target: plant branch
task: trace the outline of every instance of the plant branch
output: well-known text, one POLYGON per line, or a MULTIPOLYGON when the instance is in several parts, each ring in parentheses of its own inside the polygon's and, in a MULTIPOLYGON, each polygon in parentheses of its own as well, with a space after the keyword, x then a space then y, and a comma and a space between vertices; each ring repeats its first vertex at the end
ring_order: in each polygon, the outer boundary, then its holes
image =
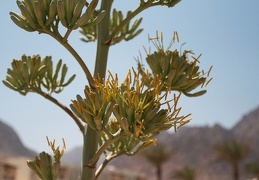
POLYGON ((113 136, 112 133, 105 127, 104 126, 103 131, 109 138, 113 138, 114 134, 113 136))
POLYGON ((112 42, 112 40, 119 32, 120 34, 120 32, 124 26, 128 24, 133 18, 143 11, 151 6, 152 2, 153 1, 148 1, 148 2, 141 4, 140 5, 140 6, 128 15, 120 24, 112 33, 109 38, 107 42, 112 42))
POLYGON ((124 154, 126 153, 120 152, 118 153, 114 153, 116 154, 111 153, 107 156, 106 157, 102 164, 99 166, 95 174, 96 176, 96 178, 98 178, 102 172, 103 170, 110 161, 119 156, 124 154))
POLYGON ((101 173, 108 163, 115 158, 117 158, 119 156, 123 155, 132 156, 139 152, 139 151, 145 147, 147 147, 143 144, 140 146, 136 148, 138 149, 133 152, 129 152, 123 151, 116 153, 110 153, 110 154, 106 156, 105 160, 103 162, 98 168, 95 175, 96 175, 96 178, 98 178, 101 173))
POLYGON ((178 3, 181 0, 175 0, 175 2, 170 4, 171 3, 165 4, 165 3, 160 1, 156 2, 155 2, 152 0, 148 0, 147 2, 143 1, 142 0, 138 8, 133 11, 134 12, 129 13, 129 14, 120 24, 111 34, 107 42, 112 42, 113 38, 121 31, 123 27, 129 23, 132 19, 143 11, 151 7, 158 6, 160 5, 161 6, 165 5, 169 7, 171 7, 178 3))
MULTIPOLYGON (((67 30, 67 31, 64 37, 62 37, 58 31, 55 31, 55 33, 47 29, 42 31, 42 32, 46 33, 53 37, 55 39, 61 44, 69 51, 79 64, 84 72, 89 83, 90 87, 94 89, 93 77, 85 63, 78 53, 75 50, 67 41, 67 39, 69 35, 71 32, 71 30, 67 30)), ((52 29, 55 30, 55 29, 56 28, 52 29)))
POLYGON ((77 61, 83 70, 85 74, 91 88, 94 88, 93 82, 93 78, 88 68, 82 59, 78 54, 68 42, 64 42, 66 43, 61 43, 74 57, 77 61))
POLYGON ((86 77, 88 80, 90 87, 94 89, 94 86, 93 77, 90 72, 88 68, 82 59, 78 54, 68 42, 64 42, 66 43, 62 43, 62 44, 74 57, 80 65, 84 72, 86 76, 86 77))
POLYGON ((120 131, 119 131, 116 133, 117 134, 112 137, 114 138, 109 139, 103 144, 102 145, 98 150, 91 160, 90 160, 89 164, 96 164, 96 163, 98 160, 100 156, 101 156, 108 146, 110 146, 110 145, 118 140, 126 134, 120 131))
POLYGON ((84 131, 84 127, 80 120, 77 117, 70 109, 61 103, 56 99, 50 95, 42 91, 36 90, 35 92, 41 95, 42 96, 55 104, 67 113, 75 122, 79 128, 82 133, 84 131))
POLYGON ((63 42, 67 42, 67 40, 69 36, 72 31, 72 29, 67 29, 67 30, 63 38, 63 42))

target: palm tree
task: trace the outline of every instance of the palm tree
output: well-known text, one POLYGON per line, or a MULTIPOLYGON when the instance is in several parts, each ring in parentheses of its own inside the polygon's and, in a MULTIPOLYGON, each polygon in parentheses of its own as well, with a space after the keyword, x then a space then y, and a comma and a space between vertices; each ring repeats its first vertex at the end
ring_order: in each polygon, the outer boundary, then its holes
POLYGON ((216 144, 214 147, 216 158, 216 160, 220 160, 224 161, 228 163, 232 166, 233 170, 233 178, 234 180, 238 180, 239 178, 239 165, 242 160, 246 158, 246 157, 250 151, 251 147, 250 144, 249 144, 242 142, 238 142, 237 140, 233 139, 229 141, 226 141, 216 144))
POLYGON ((171 150, 167 149, 164 145, 160 144, 158 144, 156 145, 151 147, 146 150, 144 150, 142 154, 143 154, 144 158, 151 163, 156 167, 157 180, 161 180, 162 178, 162 167, 163 163, 164 163, 168 160, 171 155, 175 153, 171 150))
POLYGON ((172 177, 175 179, 182 180, 195 180, 196 176, 196 174, 195 169, 187 166, 185 167, 181 170, 176 171, 172 177))
POLYGON ((253 161, 252 161, 246 164, 245 167, 246 171, 251 174, 252 174, 259 180, 259 160, 255 160, 253 161))

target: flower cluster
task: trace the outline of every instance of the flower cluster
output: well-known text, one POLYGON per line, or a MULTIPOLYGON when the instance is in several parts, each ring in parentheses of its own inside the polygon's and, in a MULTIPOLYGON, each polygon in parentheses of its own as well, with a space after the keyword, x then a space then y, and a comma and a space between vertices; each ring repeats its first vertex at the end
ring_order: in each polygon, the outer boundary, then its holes
POLYGON ((117 75, 115 77, 110 73, 106 81, 95 79, 94 82, 95 89, 91 89, 88 85, 85 89, 85 98, 83 98, 78 94, 77 99, 72 101, 71 108, 77 116, 81 118, 81 120, 87 123, 95 130, 100 131, 106 129, 111 116, 115 116, 116 121, 120 126, 119 130, 126 134, 131 135, 141 140, 146 140, 162 131, 168 130, 173 126, 177 126, 185 122, 185 116, 178 116, 180 109, 176 109, 177 102, 179 98, 175 96, 173 100, 167 100, 168 91, 161 95, 161 89, 163 88, 163 84, 159 78, 153 78, 148 87, 145 84, 143 80, 140 80, 140 73, 133 71, 133 73, 129 71, 124 81, 120 84, 117 75), (167 109, 160 108, 164 105, 169 105, 167 109), (170 107, 170 101, 174 101, 174 106, 170 107))
MULTIPOLYGON (((193 53, 190 51, 185 50, 181 55, 178 50, 171 51, 170 48, 174 42, 176 38, 174 37, 170 45, 168 49, 165 50, 163 44, 163 34, 161 34, 159 38, 158 34, 156 38, 149 38, 156 47, 158 49, 152 53, 147 53, 146 61, 148 65, 151 70, 150 74, 147 69, 146 71, 138 59, 138 68, 141 74, 145 79, 147 86, 151 82, 154 77, 159 76, 164 85, 162 89, 164 91, 171 91, 169 90, 181 92, 187 96, 192 97, 200 96, 206 93, 206 90, 203 90, 193 93, 190 92, 199 87, 203 87, 207 85, 212 79, 208 79, 212 66, 206 73, 202 70, 199 70, 198 62, 199 64, 199 58, 191 57, 194 59, 191 61, 189 60, 188 55, 193 53)), ((175 35, 178 38, 177 32, 175 35)))
POLYGON ((49 94, 53 93, 59 93, 67 86, 73 81, 76 75, 75 74, 70 77, 68 81, 65 81, 68 69, 65 63, 62 66, 62 60, 59 60, 55 69, 53 66, 52 56, 47 56, 42 59, 39 55, 29 56, 23 55, 20 60, 13 60, 12 65, 12 69, 8 69, 6 79, 2 82, 9 88, 20 93, 20 94, 25 95, 29 92, 38 92, 36 93, 42 92, 42 88, 45 88, 49 94))

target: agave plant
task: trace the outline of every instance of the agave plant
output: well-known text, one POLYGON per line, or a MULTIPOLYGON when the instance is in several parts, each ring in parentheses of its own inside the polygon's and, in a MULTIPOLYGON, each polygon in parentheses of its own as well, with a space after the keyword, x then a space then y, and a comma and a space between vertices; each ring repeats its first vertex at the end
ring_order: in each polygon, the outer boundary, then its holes
MULTIPOLYGON (((6 78, 3 82, 7 87, 24 95, 30 92, 35 92, 63 109, 74 121, 82 133, 83 139, 83 146, 82 165, 80 179, 95 180, 100 174, 105 166, 114 158, 123 154, 134 155, 144 148, 156 142, 156 135, 173 127, 175 131, 182 126, 190 121, 189 115, 180 115, 181 107, 176 106, 182 94, 192 97, 203 95, 206 91, 202 90, 192 93, 196 89, 205 87, 210 81, 209 76, 211 68, 206 72, 199 69, 199 58, 190 57, 192 51, 180 51, 170 49, 175 40, 164 50, 163 35, 157 34, 155 38, 149 38, 156 47, 156 51, 147 53, 145 59, 149 67, 145 68, 139 59, 136 67, 129 70, 124 80, 119 80, 118 75, 108 71, 108 75, 106 78, 108 54, 110 46, 117 44, 124 40, 128 41, 134 38, 144 30, 140 26, 143 18, 133 19, 144 10, 157 6, 174 7, 180 0, 140 0, 137 8, 126 13, 112 8, 113 0, 102 0, 100 4, 98 0, 18 0, 17 4, 22 14, 10 12, 11 20, 19 27, 30 32, 37 32, 51 36, 67 49, 78 63, 85 74, 89 84, 85 84, 84 96, 77 95, 68 108, 54 97, 51 93, 59 93, 74 80, 75 74, 66 80, 67 67, 60 59, 54 68, 50 55, 42 59, 39 55, 33 56, 22 55, 21 60, 13 60, 12 68, 8 69, 6 78), (97 41, 96 65, 93 75, 89 70, 85 62, 73 47, 69 44, 68 39, 71 33, 78 29, 84 37, 80 40, 87 42, 97 41), (102 153, 106 157, 101 166, 96 169, 96 165, 102 153)), ((49 180, 49 176, 42 175, 37 169, 43 161, 51 164, 50 156, 42 152, 33 162, 28 164, 38 174, 40 178, 49 180)), ((51 168, 44 166, 47 173, 51 168)), ((174 39, 179 37, 176 32, 174 39)))

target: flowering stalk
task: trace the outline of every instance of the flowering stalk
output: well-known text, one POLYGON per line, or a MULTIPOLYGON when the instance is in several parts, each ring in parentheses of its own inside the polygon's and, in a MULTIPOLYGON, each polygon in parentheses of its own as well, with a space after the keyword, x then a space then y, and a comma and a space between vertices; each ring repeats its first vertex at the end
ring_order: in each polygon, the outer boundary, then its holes
MULTIPOLYGON (((24 95, 31 91, 41 95, 63 109, 77 124, 83 135, 83 150, 80 180, 94 180, 99 176, 105 166, 113 159, 123 154, 130 156, 134 155, 146 147, 156 143, 156 135, 173 127, 175 131, 190 121, 189 115, 180 115, 181 108, 176 107, 182 94, 191 97, 201 96, 206 93, 206 89, 192 93, 195 89, 205 87, 212 79, 208 79, 211 69, 206 72, 198 70, 199 57, 190 59, 191 51, 178 52, 170 50, 174 40, 170 44, 168 48, 164 49, 162 33, 151 39, 157 51, 146 53, 146 60, 148 68, 144 69, 138 58, 137 69, 132 68, 121 83, 117 75, 110 72, 106 79, 106 72, 108 56, 110 46, 118 43, 123 40, 129 41, 135 37, 144 30, 139 28, 142 18, 136 20, 132 23, 132 19, 141 12, 151 7, 158 6, 173 7, 179 0, 141 0, 139 5, 134 11, 129 11, 125 17, 122 12, 112 8, 113 0, 102 0, 98 11, 98 0, 92 0, 88 2, 84 0, 18 0, 17 5, 21 11, 21 15, 11 12, 10 17, 16 25, 25 30, 31 32, 36 31, 50 35, 59 42, 70 52, 81 67, 88 81, 84 91, 84 97, 77 95, 70 106, 71 110, 51 96, 52 93, 59 93, 74 80, 75 74, 66 81, 67 68, 60 59, 55 69, 49 55, 42 60, 38 55, 32 57, 24 55, 21 60, 13 60, 12 69, 8 69, 6 78, 3 82, 7 87, 24 95), (85 62, 76 51, 67 41, 72 31, 79 28, 84 37, 83 41, 88 42, 97 40, 97 47, 94 74, 91 74, 85 62), (102 153, 106 157, 102 165, 97 170, 96 165, 102 153), (65 29, 63 36, 58 27, 62 25, 65 29), (171 92, 176 92, 171 96, 171 92)), ((51 157, 43 152, 33 161, 27 163, 41 179, 56 179, 60 163, 60 159, 64 152, 54 147, 54 142, 48 142, 53 149, 56 167, 54 171, 50 168, 52 164, 51 157)), ((173 39, 179 39, 176 32, 173 39)))

